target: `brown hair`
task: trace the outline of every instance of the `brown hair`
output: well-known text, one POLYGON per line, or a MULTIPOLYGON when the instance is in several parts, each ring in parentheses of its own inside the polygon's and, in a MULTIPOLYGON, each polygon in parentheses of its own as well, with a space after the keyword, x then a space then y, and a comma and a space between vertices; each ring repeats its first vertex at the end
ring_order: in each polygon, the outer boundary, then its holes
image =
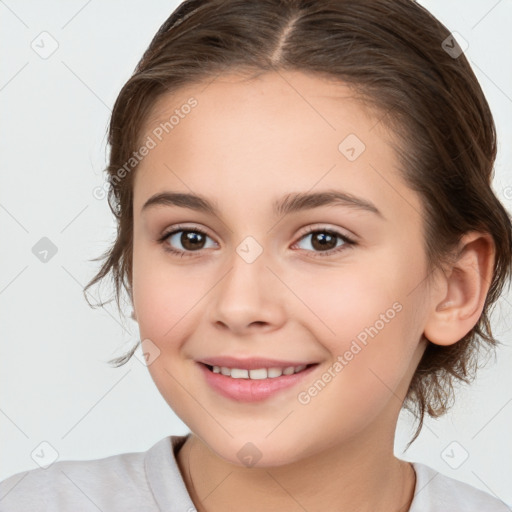
MULTIPOLYGON (((512 238, 510 217, 491 189, 496 148, 495 126, 488 104, 469 63, 446 27, 421 6, 411 0, 250 0, 187 0, 179 6, 158 30, 131 77, 120 92, 113 109, 109 130, 110 159, 107 170, 109 177, 109 205, 117 221, 117 237, 112 247, 101 257, 103 265, 84 290, 111 274, 118 306, 122 288, 131 296, 133 176, 136 166, 119 180, 119 172, 140 144, 141 130, 157 99, 163 95, 230 71, 258 74, 282 70, 296 70, 343 82, 356 90, 365 103, 372 106, 400 138, 396 149, 402 167, 401 172, 408 186, 420 194, 424 208, 425 249, 430 271, 442 264, 466 232, 476 230, 491 233, 496 249, 493 276, 480 320, 469 333, 452 346, 441 346, 429 343, 412 379, 403 406, 420 420, 411 444, 420 433, 425 413, 438 418, 452 406, 454 380, 472 382, 477 368, 477 350, 486 344, 489 349, 499 343, 492 335, 489 317, 491 308, 500 296, 504 283, 510 275, 512 238)), ((128 361, 138 345, 126 354, 111 361, 118 367, 128 361)))

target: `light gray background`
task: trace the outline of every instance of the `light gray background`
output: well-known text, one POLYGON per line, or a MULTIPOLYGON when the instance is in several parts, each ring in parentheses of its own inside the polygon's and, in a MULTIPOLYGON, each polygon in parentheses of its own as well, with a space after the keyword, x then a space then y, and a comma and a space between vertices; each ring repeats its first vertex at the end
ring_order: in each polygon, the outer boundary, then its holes
MULTIPOLYGON (((103 169, 106 161, 106 129, 113 102, 156 31, 179 2, 138 2, 130 0, 48 2, 0 0, 1 31, 0 90, 2 129, 0 140, 0 221, 1 237, 0 312, 2 355, 0 359, 1 390, 0 421, 2 445, 0 479, 37 466, 30 454, 45 441, 57 450, 59 460, 99 458, 118 453, 145 450, 165 435, 186 433, 189 429, 175 416, 156 389, 145 366, 137 358, 119 369, 110 368, 104 361, 126 350, 138 337, 136 325, 131 319, 120 320, 113 306, 97 310, 88 308, 81 291, 99 265, 88 260, 101 254, 113 238, 115 226, 105 200, 94 199, 92 190, 104 183, 103 169), (45 264, 35 257, 31 248, 44 236, 57 245, 58 253, 45 264), (43 60, 30 45, 51 49, 52 40, 40 33, 46 30, 58 44, 57 51, 43 60)), ((395 448, 397 456, 426 463, 445 474, 467 482, 512 503, 512 384, 511 293, 500 300, 494 318, 496 335, 507 344, 498 350, 496 362, 492 358, 471 387, 460 388, 457 404, 448 416, 436 421, 427 419, 421 435, 406 453, 402 452, 413 430, 408 413, 400 416, 395 448)), ((512 0, 420 1, 469 44, 466 52, 495 115, 500 144, 494 188, 508 209, 512 209, 512 30, 512 0)))

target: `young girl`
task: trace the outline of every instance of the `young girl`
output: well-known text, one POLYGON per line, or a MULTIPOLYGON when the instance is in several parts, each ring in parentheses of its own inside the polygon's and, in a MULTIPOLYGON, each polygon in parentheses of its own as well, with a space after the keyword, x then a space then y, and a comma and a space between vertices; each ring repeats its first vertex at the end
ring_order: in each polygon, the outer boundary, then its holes
MULTIPOLYGON (((142 348, 150 374, 167 403, 190 428, 189 435, 165 437, 144 453, 128 453, 90 461, 59 461, 48 467, 17 474, 1 483, 0 510, 243 511, 509 511, 499 498, 447 477, 422 463, 399 460, 393 453, 395 425, 402 406, 417 413, 420 433, 425 412, 434 418, 446 412, 455 381, 474 378, 476 349, 495 345, 488 316, 511 272, 511 219, 490 188, 496 147, 493 119, 477 80, 453 35, 421 6, 409 0, 251 0, 186 0, 163 24, 115 102, 110 126, 109 201, 118 223, 118 235, 92 285, 110 274, 114 277, 118 301, 123 289, 128 293, 139 328, 142 348)), ((115 363, 127 363, 138 345, 115 363)))

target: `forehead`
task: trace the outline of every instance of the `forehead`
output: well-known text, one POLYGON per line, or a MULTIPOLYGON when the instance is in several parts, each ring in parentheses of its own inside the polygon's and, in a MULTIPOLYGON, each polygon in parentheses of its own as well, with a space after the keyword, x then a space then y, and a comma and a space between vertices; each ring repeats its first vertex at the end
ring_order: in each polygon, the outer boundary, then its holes
POLYGON ((203 121, 220 114, 219 122, 228 122, 235 118, 240 125, 240 118, 247 114, 253 119, 259 118, 263 130, 271 129, 272 122, 278 123, 277 115, 286 111, 288 122, 298 119, 303 121, 308 117, 308 125, 313 131, 324 130, 336 131, 340 121, 332 110, 333 103, 340 102, 343 106, 343 122, 361 124, 361 116, 374 127, 378 124, 383 136, 386 131, 384 126, 377 122, 380 112, 369 105, 355 88, 334 78, 295 71, 281 71, 249 76, 238 73, 223 74, 195 84, 188 85, 172 93, 164 94, 158 98, 144 122, 141 132, 147 134, 160 124, 164 124, 193 97, 197 102, 197 106, 187 116, 196 117, 199 111, 203 121))
POLYGON ((212 80, 189 86, 159 98, 145 124, 141 140, 154 139, 155 146, 140 163, 135 176, 135 200, 139 209, 150 194, 172 189, 188 192, 220 195, 239 190, 238 198, 233 194, 232 201, 243 204, 251 191, 257 199, 273 201, 285 192, 341 187, 356 195, 365 196, 375 203, 397 200, 403 193, 411 193, 401 181, 398 172, 398 162, 392 144, 398 140, 379 120, 378 114, 364 105, 354 89, 339 82, 297 72, 266 73, 251 79, 237 74, 220 76, 212 80), (183 107, 194 103, 194 108, 183 107))

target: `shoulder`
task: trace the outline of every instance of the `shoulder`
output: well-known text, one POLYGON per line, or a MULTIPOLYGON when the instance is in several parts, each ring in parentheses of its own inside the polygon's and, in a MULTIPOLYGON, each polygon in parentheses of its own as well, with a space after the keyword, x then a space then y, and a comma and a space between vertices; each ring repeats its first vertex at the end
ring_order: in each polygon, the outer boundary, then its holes
POLYGON ((155 510, 155 508, 148 508, 148 504, 155 503, 146 480, 144 460, 147 452, 126 453, 93 460, 79 461, 57 461, 46 469, 38 468, 18 473, 0 482, 0 512, 35 511, 89 511, 108 510, 139 511, 155 510))
POLYGON ((447 510, 451 512, 510 512, 510 508, 500 499, 468 484, 447 476, 422 463, 412 462, 416 475, 416 484, 414 498, 410 508, 410 512, 443 512, 447 510))

